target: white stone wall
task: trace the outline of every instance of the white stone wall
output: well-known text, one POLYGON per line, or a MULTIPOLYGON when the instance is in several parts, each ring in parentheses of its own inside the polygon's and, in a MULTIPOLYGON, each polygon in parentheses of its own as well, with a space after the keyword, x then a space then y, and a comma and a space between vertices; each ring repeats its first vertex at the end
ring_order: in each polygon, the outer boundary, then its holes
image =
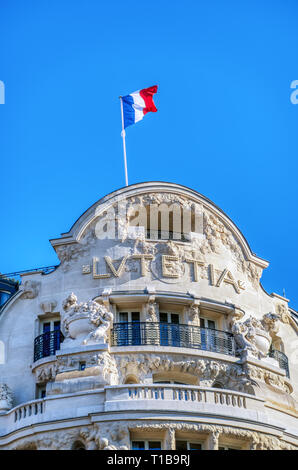
MULTIPOLYGON (((159 302, 177 303, 178 296, 184 296, 180 303, 182 311, 190 306, 194 300, 199 305, 205 298, 214 303, 223 329, 229 329, 229 311, 241 310, 244 314, 243 322, 251 315, 261 321, 267 313, 279 313, 279 330, 276 334, 284 344, 284 353, 288 356, 291 377, 292 399, 298 398, 298 374, 295 351, 297 347, 297 325, 288 313, 286 299, 266 293, 259 283, 259 278, 267 263, 253 254, 239 230, 215 205, 193 191, 180 186, 160 183, 135 185, 107 196, 90 208, 75 224, 70 231, 52 242, 61 260, 60 266, 50 274, 34 273, 24 276, 19 294, 9 303, 0 316, 0 338, 5 348, 5 361, 0 366, 0 379, 13 391, 14 407, 35 399, 36 381, 33 360, 33 339, 40 334, 39 327, 40 320, 48 315, 45 311, 50 304, 51 315, 63 315, 62 303, 71 292, 75 293, 80 302, 101 298, 113 312, 117 312, 117 298, 122 296, 121 305, 134 301, 136 306, 137 295, 142 296, 139 301, 144 321, 149 298, 148 290, 156 299, 157 309, 159 302), (148 241, 133 238, 100 240, 96 237, 96 224, 101 219, 103 211, 115 204, 118 197, 125 198, 131 203, 135 200, 145 205, 149 202, 196 204, 204 215, 203 234, 199 241, 187 243, 148 241), (167 258, 175 277, 167 276, 162 266, 162 256, 177 256, 177 261, 167 258), (142 275, 141 262, 132 256, 151 253, 152 259, 146 261, 146 275, 142 275), (190 256, 199 259, 204 265, 198 267, 198 281, 194 279, 193 263, 186 261, 190 256), (109 257, 114 267, 114 273, 103 257, 109 257), (104 273, 110 277, 100 279, 97 275, 104 273), (119 269, 121 260, 126 260, 123 269, 119 269), (165 300, 166 296, 173 296, 173 300, 165 300)), ((292 428, 292 422, 288 414, 280 415, 281 411, 271 411, 283 426, 286 422, 292 428)), ((197 355, 204 357, 204 352, 197 351, 197 355)), ((273 363, 267 367, 274 371, 273 363)), ((182 352, 191 356, 191 351, 182 352)), ((115 347, 110 354, 117 353, 115 347)), ((232 358, 224 357, 227 362, 232 358)), ((162 351, 157 346, 157 353, 162 351)), ((180 354, 176 347, 175 354, 180 354)), ((124 218, 123 225, 128 221, 124 218)), ((294 408, 290 413, 295 414, 294 408)))

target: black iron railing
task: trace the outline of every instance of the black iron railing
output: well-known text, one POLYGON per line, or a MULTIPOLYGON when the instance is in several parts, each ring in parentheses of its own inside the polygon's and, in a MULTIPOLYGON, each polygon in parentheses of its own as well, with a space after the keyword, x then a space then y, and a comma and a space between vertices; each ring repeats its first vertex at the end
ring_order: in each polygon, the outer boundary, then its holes
POLYGON ((277 360, 281 369, 285 370, 286 374, 286 375, 288 378, 290 377, 288 361, 288 357, 282 352, 274 349, 271 349, 269 353, 269 356, 272 357, 277 360))
POLYGON ((190 348, 210 351, 235 356, 235 345, 233 335, 228 332, 189 325, 169 323, 145 322, 135 322, 125 323, 114 323, 111 333, 111 344, 114 346, 126 346, 149 345, 165 346, 190 348))
POLYGON ((64 338, 63 333, 59 330, 53 330, 55 331, 50 331, 43 334, 35 338, 34 343, 34 362, 38 360, 48 356, 55 355, 56 351, 60 349, 60 345, 64 338))

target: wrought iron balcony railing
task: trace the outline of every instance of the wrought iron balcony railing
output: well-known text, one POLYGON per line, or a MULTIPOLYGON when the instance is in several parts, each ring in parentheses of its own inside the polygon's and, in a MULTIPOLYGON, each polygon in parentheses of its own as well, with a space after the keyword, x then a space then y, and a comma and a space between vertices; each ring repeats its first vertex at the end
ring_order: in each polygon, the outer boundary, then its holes
POLYGON ((43 334, 35 338, 34 343, 34 362, 38 360, 48 356, 55 355, 56 351, 60 349, 60 345, 64 338, 63 333, 59 330, 53 330, 55 331, 50 331, 43 334))
POLYGON ((231 333, 214 329, 202 328, 197 326, 180 324, 157 322, 125 322, 114 324, 111 333, 111 345, 116 346, 126 346, 149 345, 165 346, 189 348, 204 350, 235 356, 235 345, 233 336, 231 333))
POLYGON ((289 367, 288 362, 288 358, 283 352, 273 349, 271 349, 269 353, 269 357, 271 357, 277 360, 281 369, 285 370, 286 374, 287 377, 290 378, 289 367))

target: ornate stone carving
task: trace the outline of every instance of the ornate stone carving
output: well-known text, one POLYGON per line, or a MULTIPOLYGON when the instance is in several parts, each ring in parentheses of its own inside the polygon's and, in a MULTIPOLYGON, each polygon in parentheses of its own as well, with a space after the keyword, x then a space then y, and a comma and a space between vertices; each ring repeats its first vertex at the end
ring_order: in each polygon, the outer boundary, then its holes
POLYGON ((210 387, 216 382, 221 384, 223 388, 234 390, 247 393, 252 393, 252 386, 256 383, 243 371, 242 366, 204 359, 198 359, 190 360, 189 358, 182 356, 180 361, 176 361, 169 354, 162 357, 157 355, 142 354, 140 355, 132 355, 116 357, 119 371, 123 383, 128 376, 134 376, 139 382, 143 382, 146 376, 153 373, 173 372, 190 374, 200 380, 200 385, 210 387))
POLYGON ((97 363, 100 369, 100 372, 104 380, 109 384, 114 385, 118 384, 118 371, 115 359, 108 352, 104 352, 97 355, 97 363))
POLYGON ((146 321, 157 322, 158 320, 158 315, 157 317, 158 311, 158 305, 156 301, 155 302, 155 297, 154 295, 150 295, 146 307, 146 321))
POLYGON ((207 436, 209 435, 209 448, 216 450, 219 440, 223 437, 231 438, 246 443, 246 448, 253 450, 297 450, 297 447, 285 441, 283 436, 278 437, 270 434, 244 429, 238 427, 180 422, 167 421, 161 422, 128 421, 124 424, 118 423, 109 423, 95 424, 71 430, 51 431, 40 433, 37 435, 19 439, 10 446, 10 450, 48 450, 69 450, 73 448, 74 442, 79 440, 85 446, 86 450, 127 450, 130 448, 129 435, 129 431, 133 431, 143 433, 148 431, 152 432, 161 431, 165 433, 165 444, 167 450, 175 448, 175 435, 176 431, 207 436))
POLYGON ((77 242, 73 244, 63 245, 59 246, 55 248, 57 255, 61 262, 61 266, 64 271, 68 271, 70 268, 72 262, 76 261, 82 257, 88 255, 91 247, 94 243, 95 245, 94 232, 91 230, 81 242, 77 242))
POLYGON ((40 283, 36 281, 30 280, 26 280, 25 282, 21 284, 21 288, 23 292, 22 297, 24 299, 33 299, 38 295, 40 283))
POLYGON ((0 383, 0 413, 6 412, 7 411, 12 408, 13 402, 13 394, 11 390, 6 384, 2 383, 1 385, 0 383))
POLYGON ((40 306, 43 311, 43 314, 52 313, 57 305, 57 302, 53 300, 54 301, 46 301, 41 303, 40 306))
POLYGON ((276 305, 276 312, 281 322, 288 324, 290 323, 290 316, 287 308, 284 303, 280 303, 276 305))
MULTIPOLYGON (((95 388, 95 383, 103 386, 104 384, 113 385, 117 385, 119 382, 119 375, 116 363, 114 358, 108 351, 105 351, 94 354, 94 352, 76 354, 64 356, 58 356, 56 366, 52 374, 51 379, 54 378, 54 374, 60 374, 59 382, 50 393, 56 394, 60 383, 61 385, 64 379, 76 381, 79 384, 82 377, 94 378, 94 381, 88 382, 91 388, 95 388), (85 367, 83 371, 80 371, 79 366, 83 362, 85 363, 85 367), (63 374, 63 380, 61 380, 61 374, 63 374), (80 372, 80 375, 76 371, 80 372)), ((41 378, 45 377, 47 372, 41 372, 41 378)), ((78 389, 80 389, 80 385, 78 385, 78 389)))
POLYGON ((209 425, 202 424, 176 423, 171 422, 163 423, 144 423, 132 422, 128 424, 128 429, 136 431, 169 431, 169 430, 208 434, 210 435, 211 445, 215 446, 217 445, 216 441, 222 436, 235 437, 238 441, 241 440, 246 441, 251 450, 296 450, 297 448, 277 437, 267 434, 229 426, 209 425))
POLYGON ((249 350, 253 355, 257 356, 258 355, 258 351, 253 341, 253 338, 251 334, 249 334, 249 330, 247 326, 243 323, 239 322, 234 322, 231 328, 232 333, 233 333, 236 345, 237 346, 236 353, 240 354, 240 356, 245 356, 249 350), (245 338, 248 334, 249 339, 245 338))
POLYGON ((71 293, 63 303, 64 314, 62 318, 62 328, 66 339, 63 344, 64 347, 73 341, 73 343, 84 344, 94 344, 107 342, 108 336, 108 332, 111 326, 113 319, 113 314, 103 305, 91 300, 85 303, 78 303, 75 294, 71 293))
POLYGON ((292 393, 292 389, 286 378, 265 369, 250 365, 244 366, 245 375, 253 380, 258 380, 268 384, 275 387, 284 392, 289 394, 292 393))
POLYGON ((62 431, 57 431, 41 433, 33 437, 24 438, 19 440, 11 446, 11 450, 71 450, 73 444, 79 435, 79 431, 75 429, 71 431, 66 431, 65 429, 62 431))
POLYGON ((54 381, 57 374, 59 370, 57 363, 56 363, 48 365, 39 367, 36 371, 35 375, 36 377, 36 382, 39 383, 45 383, 50 381, 54 381))
POLYGON ((105 425, 99 425, 95 424, 91 427, 84 428, 80 430, 80 437, 84 439, 86 446, 86 450, 128 450, 129 446, 129 434, 127 426, 116 423, 109 427, 105 425))
POLYGON ((279 316, 273 313, 268 313, 263 315, 263 319, 261 321, 262 324, 264 329, 269 333, 272 338, 276 336, 279 330, 279 316))
POLYGON ((194 302, 190 305, 190 306, 188 310, 188 316, 191 323, 198 324, 199 322, 199 315, 200 311, 198 303, 194 302))
POLYGON ((243 358, 245 358, 248 352, 259 359, 266 357, 268 354, 272 339, 271 338, 271 334, 276 327, 275 321, 278 319, 268 314, 264 316, 262 321, 257 320, 255 317, 251 316, 243 322, 237 321, 235 317, 232 319, 231 326, 231 330, 234 336, 237 347, 237 353, 243 358))

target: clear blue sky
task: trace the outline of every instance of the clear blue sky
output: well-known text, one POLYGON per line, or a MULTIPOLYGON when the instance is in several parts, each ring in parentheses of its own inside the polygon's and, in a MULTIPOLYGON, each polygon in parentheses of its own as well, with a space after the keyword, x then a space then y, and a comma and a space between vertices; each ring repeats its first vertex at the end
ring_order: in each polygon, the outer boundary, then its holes
POLYGON ((271 262, 262 279, 266 291, 281 293, 284 287, 293 307, 298 309, 297 274, 297 234, 298 106, 290 102, 290 83, 298 77, 297 45, 298 41, 298 4, 296 0, 226 0, 159 1, 37 0, 0 0, 0 79, 6 84, 6 104, 0 106, 1 204, 0 271, 7 272, 59 263, 48 240, 68 230, 81 213, 102 196, 124 185, 119 96, 155 84, 160 86, 155 101, 159 111, 127 129, 127 146, 130 183, 154 180, 170 181, 188 186, 209 197, 231 217, 246 237, 253 251, 271 262))

